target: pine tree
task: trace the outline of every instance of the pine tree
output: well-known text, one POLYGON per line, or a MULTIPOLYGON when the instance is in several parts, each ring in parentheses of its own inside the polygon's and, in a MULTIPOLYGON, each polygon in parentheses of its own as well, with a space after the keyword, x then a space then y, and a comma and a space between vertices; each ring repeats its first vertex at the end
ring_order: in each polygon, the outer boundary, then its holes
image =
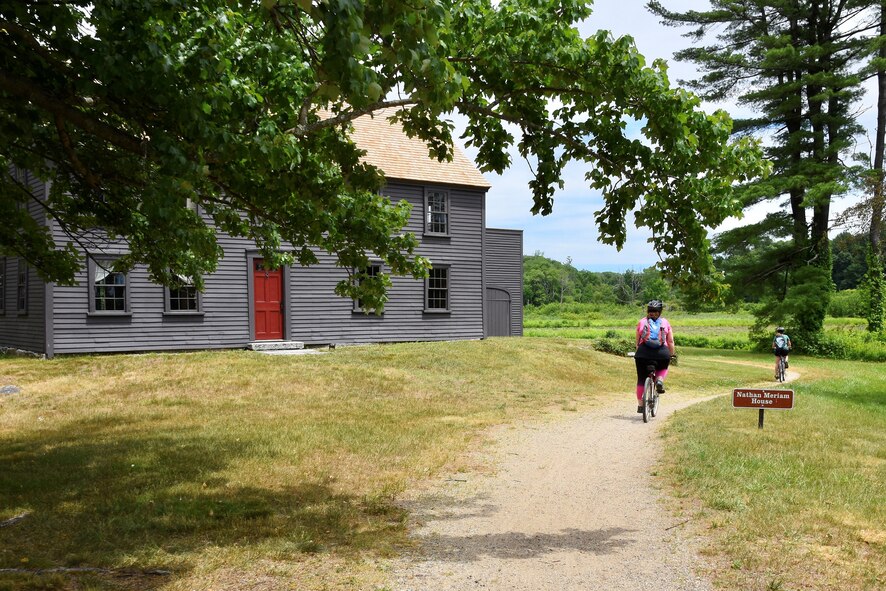
POLYGON ((671 12, 656 0, 647 6, 668 25, 695 27, 686 37, 696 43, 708 41, 714 28, 721 31, 710 45, 696 45, 676 53, 677 59, 695 62, 704 74, 689 85, 710 100, 737 98, 739 104, 754 107, 755 117, 736 121, 736 133, 768 137, 767 156, 773 161, 773 173, 764 180, 747 184, 741 190, 744 207, 774 199, 785 211, 773 213, 764 220, 720 235, 716 242, 721 254, 742 251, 744 255, 727 267, 727 277, 739 296, 751 297, 749 285, 766 304, 760 312, 758 327, 771 322, 787 323, 801 340, 815 340, 821 333, 832 283, 828 233, 832 199, 849 189, 852 171, 842 161, 859 129, 853 108, 862 94, 860 69, 870 48, 870 0, 713 0, 708 11, 671 12))
POLYGON ((872 62, 877 78, 877 122, 873 168, 873 186, 870 213, 869 236, 870 246, 868 257, 868 274, 867 279, 869 298, 867 319, 869 332, 882 332, 886 326, 886 308, 884 308, 884 269, 881 240, 884 203, 884 152, 886 152, 886 0, 876 2, 879 13, 879 32, 875 45, 875 58, 872 62))

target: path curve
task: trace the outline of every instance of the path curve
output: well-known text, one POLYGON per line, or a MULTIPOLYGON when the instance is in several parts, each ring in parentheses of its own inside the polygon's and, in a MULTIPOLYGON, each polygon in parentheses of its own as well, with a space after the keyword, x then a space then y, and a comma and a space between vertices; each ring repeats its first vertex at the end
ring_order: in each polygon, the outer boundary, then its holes
MULTIPOLYGON (((706 562, 698 556, 698 540, 686 528, 686 520, 668 511, 652 475, 658 456, 658 429, 670 413, 702 400, 670 401, 665 393, 660 416, 647 425, 629 404, 602 407, 572 418, 517 428, 499 437, 493 462, 497 471, 489 476, 471 474, 450 478, 440 487, 408 503, 420 549, 414 555, 395 561, 392 578, 394 591, 469 591, 474 589, 512 591, 564 591, 596 589, 611 591, 710 591, 713 587, 704 573, 706 562)), ((789 371, 789 381, 800 375, 789 371)))
POLYGON ((547 423, 506 435, 498 447, 497 473, 487 477, 471 476, 451 479, 445 488, 410 505, 419 525, 414 534, 420 541, 421 553, 396 564, 394 590, 398 591, 466 591, 474 589, 538 591, 604 589, 611 591, 710 591, 710 583, 697 573, 697 555, 692 540, 662 504, 661 493, 653 486, 651 474, 657 455, 657 431, 666 416, 676 409, 665 400, 661 407, 665 414, 647 425, 624 404, 604 407, 565 421, 547 423), (655 561, 644 560, 643 555, 657 557, 655 561))

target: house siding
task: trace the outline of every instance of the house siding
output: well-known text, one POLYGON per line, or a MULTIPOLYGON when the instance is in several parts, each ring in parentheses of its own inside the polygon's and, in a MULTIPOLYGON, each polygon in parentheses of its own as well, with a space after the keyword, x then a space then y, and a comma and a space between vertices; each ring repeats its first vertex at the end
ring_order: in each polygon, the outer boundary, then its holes
MULTIPOLYGON (((232 249, 220 236, 220 242, 225 248, 225 256, 220 260, 217 271, 205 277, 205 291, 201 297, 202 312, 198 314, 170 314, 165 312, 165 287, 151 282, 144 266, 138 266, 127 275, 127 291, 130 313, 126 315, 89 314, 89 281, 85 270, 78 274, 76 286, 55 286, 53 293, 54 353, 59 354, 100 351, 115 352, 147 350, 184 350, 210 348, 233 348, 242 347, 249 342, 246 248, 232 249)), ((109 255, 122 253, 108 250, 109 255)))
POLYGON ((485 251, 484 255, 486 282, 486 287, 501 289, 509 293, 511 297, 510 316, 510 335, 515 336, 523 336, 523 291, 522 230, 485 229, 485 251))
POLYGON ((392 277, 392 285, 388 293, 389 299, 381 316, 353 312, 353 301, 336 296, 333 291, 335 284, 348 275, 344 269, 336 268, 332 255, 320 255, 320 264, 312 267, 294 267, 291 273, 291 338, 310 344, 383 342, 422 340, 478 339, 483 337, 482 282, 482 214, 484 191, 473 189, 433 185, 428 187, 448 190, 450 202, 450 237, 424 236, 424 185, 390 182, 383 192, 395 202, 405 199, 414 206, 406 230, 415 233, 421 242, 415 253, 450 269, 450 311, 446 313, 425 313, 424 308, 425 282, 408 277, 392 277))
MULTIPOLYGON (((28 270, 27 298, 27 309, 23 312, 18 310, 17 300, 18 274, 23 265, 28 265, 23 259, 11 256, 6 258, 6 282, 4 286, 5 304, 4 310, 0 312, 0 347, 26 350, 42 354, 46 353, 47 331, 46 315, 48 287, 33 268, 28 270)), ((31 191, 45 199, 46 185, 27 171, 24 178, 31 191)), ((41 225, 46 223, 45 213, 37 203, 31 202, 28 206, 29 212, 41 225)))
MULTIPOLYGON (((424 186, 393 181, 382 191, 396 202, 404 198, 414 206, 406 229, 415 233, 421 243, 416 253, 450 268, 450 312, 443 314, 424 313, 424 281, 406 277, 394 277, 383 316, 354 313, 352 301, 334 294, 335 283, 347 276, 346 270, 335 267, 334 256, 317 252, 320 262, 313 266, 288 268, 284 290, 286 309, 283 337, 310 345, 425 340, 473 339, 483 337, 482 216, 484 190, 435 186, 450 192, 450 237, 423 237, 424 186)), ((131 314, 123 316, 88 314, 88 279, 85 270, 77 276, 78 286, 55 286, 53 290, 52 327, 54 354, 245 347, 252 340, 249 291, 250 257, 258 255, 254 243, 220 233, 217 240, 225 253, 214 273, 205 277, 205 290, 202 296, 202 315, 173 315, 164 313, 164 287, 151 283, 143 267, 136 267, 126 279, 131 314)), ((65 239, 56 228, 56 238, 60 243, 65 239)))

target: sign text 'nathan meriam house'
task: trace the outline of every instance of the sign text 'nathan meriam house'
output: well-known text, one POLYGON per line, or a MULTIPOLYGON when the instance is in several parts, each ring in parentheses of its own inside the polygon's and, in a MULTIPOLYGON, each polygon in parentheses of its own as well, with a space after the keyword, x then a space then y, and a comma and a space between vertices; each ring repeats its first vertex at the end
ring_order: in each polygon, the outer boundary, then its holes
MULTIPOLYGON (((321 263, 309 267, 293 266, 267 272, 254 242, 218 233, 224 254, 215 273, 207 276, 202 294, 192 288, 172 289, 150 282, 145 268, 138 266, 127 274, 108 272, 108 259, 125 250, 106 249, 99 260, 88 259, 74 286, 46 285, 22 259, 0 256, 0 348, 31 351, 50 357, 61 354, 183 350, 219 348, 293 348, 302 346, 409 341, 474 339, 522 334, 522 231, 485 228, 485 197, 490 185, 464 153, 456 149, 452 163, 430 159, 425 143, 407 137, 399 125, 390 123, 384 113, 355 120, 353 139, 367 154, 364 159, 384 171, 387 184, 381 192, 396 201, 406 199, 414 206, 407 228, 420 239, 416 254, 429 258, 434 266, 427 280, 394 276, 383 315, 365 314, 352 301, 334 294, 335 284, 347 274, 328 254, 317 252, 321 263)), ((48 225, 58 245, 68 242, 60 227, 35 207, 31 212, 48 225)), ((24 178, 38 194, 47 188, 25 173, 24 178)))

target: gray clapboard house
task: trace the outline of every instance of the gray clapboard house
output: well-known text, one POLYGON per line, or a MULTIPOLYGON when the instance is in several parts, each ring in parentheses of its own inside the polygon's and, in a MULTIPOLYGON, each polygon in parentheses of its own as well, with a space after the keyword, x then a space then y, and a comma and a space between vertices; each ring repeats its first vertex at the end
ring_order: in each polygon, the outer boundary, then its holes
MULTIPOLYGON (((125 250, 108 248, 99 260, 88 259, 74 286, 47 285, 20 258, 0 256, 0 348, 21 349, 51 356, 60 354, 181 350, 364 343, 471 339, 522 335, 522 230, 487 229, 485 225, 485 197, 490 185, 466 156, 457 150, 453 162, 442 163, 428 157, 424 143, 408 138, 397 124, 391 125, 384 114, 356 120, 354 140, 367 152, 366 160, 384 170, 388 182, 382 192, 395 200, 406 199, 414 206, 407 228, 421 240, 417 253, 432 260, 431 276, 425 281, 395 276, 383 315, 365 315, 354 302, 333 294, 334 285, 347 273, 334 265, 333 257, 322 253, 319 264, 309 267, 292 266, 267 273, 253 242, 219 233, 218 239, 225 252, 216 272, 206 277, 202 294, 189 287, 172 290, 149 281, 145 268, 137 267, 127 274, 108 272, 106 259, 125 250)), ((31 213, 48 226, 59 244, 68 241, 57 225, 34 206, 31 213)), ((26 173, 15 172, 39 194, 48 188, 26 173)))

